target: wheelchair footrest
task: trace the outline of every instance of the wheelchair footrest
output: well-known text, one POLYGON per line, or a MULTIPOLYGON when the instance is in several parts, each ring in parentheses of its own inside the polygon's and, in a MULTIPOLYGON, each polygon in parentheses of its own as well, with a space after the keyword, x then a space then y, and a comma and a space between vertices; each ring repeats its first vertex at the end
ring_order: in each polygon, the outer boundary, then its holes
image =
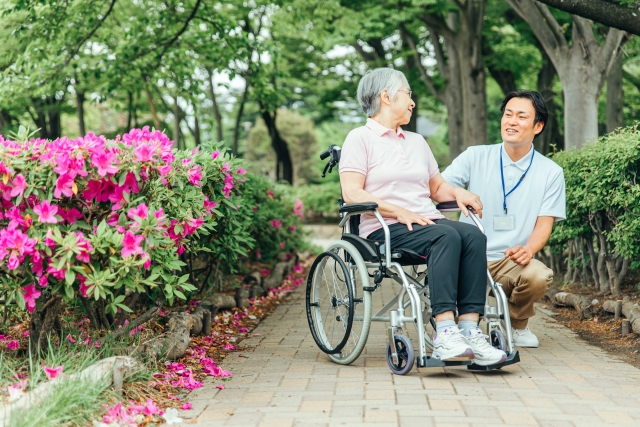
POLYGON ((504 362, 492 365, 484 366, 473 364, 466 367, 470 370, 485 371, 495 370, 493 369, 499 369, 506 366, 520 362, 519 352, 515 350, 507 355, 507 360, 504 362))
POLYGON ((417 366, 422 368, 425 367, 439 367, 454 366, 471 365, 473 361, 443 361, 439 359, 430 356, 426 356, 422 359, 419 355, 416 359, 417 366))

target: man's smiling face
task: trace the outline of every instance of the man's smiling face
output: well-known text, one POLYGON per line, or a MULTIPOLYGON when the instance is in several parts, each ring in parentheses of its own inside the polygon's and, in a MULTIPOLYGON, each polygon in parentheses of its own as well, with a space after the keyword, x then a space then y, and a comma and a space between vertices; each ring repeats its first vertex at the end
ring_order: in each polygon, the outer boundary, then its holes
POLYGON ((501 135, 504 142, 514 145, 519 145, 531 142, 536 134, 540 133, 544 126, 543 122, 534 123, 536 112, 532 102, 527 98, 519 98, 515 97, 508 101, 503 114, 501 122, 501 135))

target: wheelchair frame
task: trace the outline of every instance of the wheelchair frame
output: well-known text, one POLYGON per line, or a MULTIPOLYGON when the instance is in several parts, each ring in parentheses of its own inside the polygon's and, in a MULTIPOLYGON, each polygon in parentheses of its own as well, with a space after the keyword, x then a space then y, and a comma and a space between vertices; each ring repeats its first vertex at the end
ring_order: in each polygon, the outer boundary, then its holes
MULTIPOLYGON (((350 219, 356 215, 373 214, 380 223, 384 232, 385 246, 377 246, 377 262, 366 261, 357 246, 352 246, 361 258, 358 262, 351 260, 343 260, 345 265, 356 266, 361 262, 368 269, 375 269, 373 287, 370 280, 367 287, 363 282, 363 292, 375 292, 384 277, 390 278, 402 286, 399 294, 378 311, 370 316, 371 322, 388 322, 388 364, 400 365, 397 341, 397 337, 402 334, 402 328, 408 323, 413 323, 417 330, 419 344, 418 355, 415 359, 418 367, 437 367, 459 365, 467 365, 468 369, 479 370, 491 370, 519 362, 519 353, 514 349, 507 298, 500 283, 494 281, 487 269, 487 285, 484 319, 487 325, 487 334, 492 338, 492 344, 504 350, 507 354, 507 360, 499 364, 484 366, 474 364, 470 361, 444 361, 434 358, 427 354, 427 347, 433 351, 433 342, 425 329, 426 318, 435 327, 435 322, 432 316, 428 284, 421 285, 420 281, 427 275, 428 269, 414 277, 405 272, 401 263, 393 260, 402 256, 391 249, 389 228, 374 203, 347 205, 340 200, 340 220, 339 227, 343 228, 343 236, 340 241, 344 247, 345 235, 351 232, 350 219), (488 297, 492 292, 497 304, 491 306, 488 297)), ((309 289, 315 276, 315 263, 309 275, 307 294, 307 307, 308 319, 315 339, 321 349, 323 348, 319 343, 313 328, 310 306, 319 307, 319 302, 310 302, 309 289)), ((331 159, 323 171, 323 178, 328 167, 332 169, 339 161, 339 147, 332 146, 320 156, 323 160, 330 155, 331 159)), ((437 205, 437 209, 443 212, 460 211, 455 201, 437 205)), ((484 228, 470 207, 468 207, 471 219, 484 235, 484 228)), ((368 338, 369 326, 367 326, 363 344, 355 358, 359 356, 368 338)), ((366 321, 365 316, 352 316, 350 321, 366 321)), ((413 352, 412 344, 406 337, 401 340, 413 352)), ((413 359, 405 372, 395 372, 403 375, 412 369, 413 359)), ((353 277, 349 282, 350 286, 354 286, 355 281, 353 277)), ((353 268, 349 267, 349 274, 353 276, 353 268)), ((344 301, 341 296, 336 301, 344 301)), ((331 356, 330 351, 323 350, 331 356)), ((327 253, 323 252, 318 259, 327 253)), ((368 296, 369 305, 372 299, 368 296)), ((352 363, 354 359, 344 364, 352 363)), ((340 246, 337 241, 335 245, 340 246)))

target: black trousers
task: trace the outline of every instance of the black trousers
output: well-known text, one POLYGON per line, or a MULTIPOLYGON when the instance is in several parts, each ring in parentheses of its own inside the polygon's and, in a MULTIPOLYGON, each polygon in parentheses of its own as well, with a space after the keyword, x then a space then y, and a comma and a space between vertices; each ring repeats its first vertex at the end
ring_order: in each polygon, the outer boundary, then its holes
MULTIPOLYGON (((483 316, 486 296, 487 265, 486 256, 486 236, 474 225, 439 218, 433 225, 424 226, 413 223, 413 229, 411 233, 405 224, 397 223, 389 226, 390 231, 391 247, 410 249, 421 255, 425 256, 428 269, 428 278, 433 315, 458 309, 458 314, 477 313, 483 316)), ((379 229, 369 235, 367 239, 384 241, 384 230, 379 229)))

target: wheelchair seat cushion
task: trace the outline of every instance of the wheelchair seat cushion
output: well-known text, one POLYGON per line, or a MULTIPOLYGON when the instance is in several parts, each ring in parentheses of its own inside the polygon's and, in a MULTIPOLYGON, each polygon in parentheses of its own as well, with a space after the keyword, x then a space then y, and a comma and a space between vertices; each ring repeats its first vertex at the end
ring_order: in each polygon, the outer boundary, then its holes
MULTIPOLYGON (((379 258, 375 243, 377 241, 365 239, 352 233, 343 233, 342 239, 354 245, 362 257, 365 262, 378 262, 385 257, 381 254, 379 258)), ((403 266, 416 265, 421 265, 425 263, 426 257, 422 256, 411 249, 397 248, 392 248, 392 261, 398 263, 403 266)), ((380 246, 383 246, 384 242, 380 241, 380 246)))

